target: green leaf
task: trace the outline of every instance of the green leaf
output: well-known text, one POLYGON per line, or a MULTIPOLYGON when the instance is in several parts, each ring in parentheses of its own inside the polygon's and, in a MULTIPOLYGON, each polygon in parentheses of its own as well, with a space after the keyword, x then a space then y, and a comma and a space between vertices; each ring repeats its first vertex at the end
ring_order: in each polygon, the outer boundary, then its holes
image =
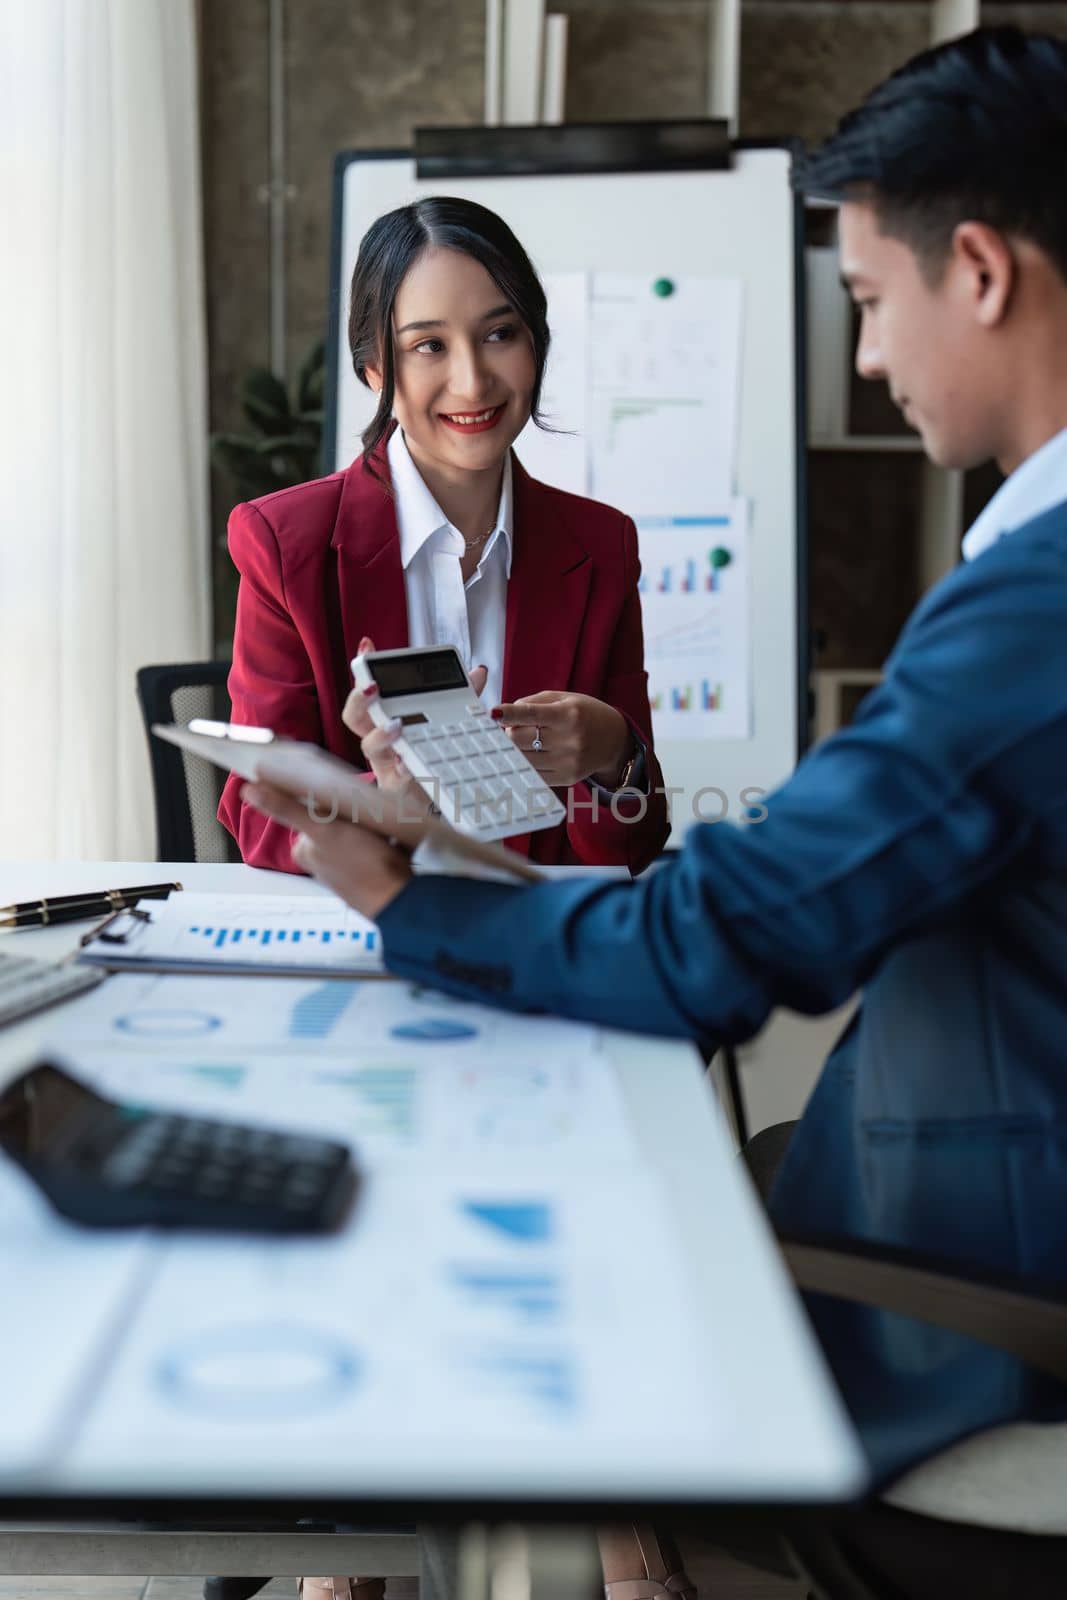
POLYGON ((301 436, 289 435, 261 441, 256 445, 256 455, 261 461, 269 462, 279 481, 287 486, 304 482, 318 473, 318 442, 301 436))
POLYGON ((239 391, 242 407, 250 422, 263 433, 275 435, 287 433, 292 425, 289 401, 284 386, 274 374, 264 369, 252 369, 240 380, 239 391))
POLYGON ((303 439, 294 440, 290 437, 261 440, 216 434, 211 441, 212 460, 236 486, 239 497, 243 499, 253 498, 303 482, 317 473, 317 447, 303 439))
POLYGON ((314 454, 314 442, 309 440, 307 434, 286 434, 255 441, 253 447, 256 454, 262 457, 285 451, 306 455, 314 454))
POLYGON ((300 413, 322 407, 325 387, 325 340, 319 340, 310 349, 304 359, 298 375, 296 389, 296 408, 300 413))
POLYGON ((250 469, 253 463, 257 462, 256 447, 257 441, 252 441, 238 436, 217 434, 212 436, 210 443, 213 462, 224 470, 234 475, 250 469))
POLYGON ((325 343, 320 339, 307 352, 294 385, 299 399, 292 407, 284 386, 274 374, 263 368, 250 369, 239 382, 239 395, 243 410, 257 432, 249 435, 217 434, 210 438, 212 462, 231 479, 243 497, 250 498, 305 481, 321 473, 321 446, 324 421, 325 343))

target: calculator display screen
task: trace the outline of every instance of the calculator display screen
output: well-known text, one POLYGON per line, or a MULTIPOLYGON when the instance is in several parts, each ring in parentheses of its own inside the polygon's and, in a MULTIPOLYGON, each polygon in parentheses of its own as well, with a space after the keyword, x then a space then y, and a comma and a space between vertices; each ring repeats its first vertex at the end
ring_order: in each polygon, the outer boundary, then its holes
POLYGON ((22 1075, 0 1095, 0 1147, 16 1158, 28 1158, 45 1151, 59 1128, 73 1116, 81 1116, 88 1110, 101 1104, 100 1098, 87 1088, 48 1065, 41 1065, 22 1075))
POLYGON ((396 697, 443 690, 466 689, 468 681, 455 649, 448 648, 393 657, 370 658, 368 665, 383 698, 396 697))

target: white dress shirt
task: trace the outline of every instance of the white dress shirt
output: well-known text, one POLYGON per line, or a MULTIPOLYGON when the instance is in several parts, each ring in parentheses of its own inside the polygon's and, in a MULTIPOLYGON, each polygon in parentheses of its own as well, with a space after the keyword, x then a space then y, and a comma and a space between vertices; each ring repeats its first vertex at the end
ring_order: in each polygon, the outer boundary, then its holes
POLYGON ((996 543, 1003 536, 1067 499, 1067 427, 1055 435, 1019 465, 997 490, 964 537, 962 548, 965 559, 972 560, 996 543))
POLYGON ((395 428, 389 440, 387 454, 393 484, 408 614, 409 643, 412 647, 454 645, 468 673, 474 665, 485 664, 489 677, 481 699, 488 708, 502 700, 507 585, 511 568, 513 525, 512 465, 510 451, 506 459, 496 520, 474 572, 464 584, 460 565, 464 550, 464 536, 448 521, 412 459, 401 428, 395 428))

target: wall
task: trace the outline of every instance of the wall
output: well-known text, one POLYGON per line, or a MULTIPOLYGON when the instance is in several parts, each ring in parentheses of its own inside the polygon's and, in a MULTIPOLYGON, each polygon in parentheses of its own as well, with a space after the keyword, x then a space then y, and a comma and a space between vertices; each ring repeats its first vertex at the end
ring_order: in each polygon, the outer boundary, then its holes
MULTIPOLYGON (((287 259, 288 367, 294 373, 310 345, 324 333, 328 284, 332 159, 338 149, 405 147, 416 123, 457 124, 481 120, 484 100, 484 0, 412 0, 373 7, 348 0, 290 0, 286 6, 284 55, 287 96, 286 176, 291 189, 287 259)), ((246 369, 269 362, 268 213, 264 188, 269 181, 268 0, 202 0, 201 29, 211 428, 215 431, 248 431, 237 402, 237 383, 246 369)), ((229 653, 236 582, 225 549, 225 519, 235 491, 217 472, 213 481, 216 635, 220 655, 229 653)))

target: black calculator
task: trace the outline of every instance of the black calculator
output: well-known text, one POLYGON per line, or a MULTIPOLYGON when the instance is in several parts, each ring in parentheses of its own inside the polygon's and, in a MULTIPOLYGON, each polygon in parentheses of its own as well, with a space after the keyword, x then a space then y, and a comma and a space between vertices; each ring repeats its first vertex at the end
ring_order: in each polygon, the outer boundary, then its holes
POLYGON ((95 1228, 139 1225, 265 1233, 321 1232, 337 1227, 349 1213, 358 1188, 358 1175, 347 1146, 324 1139, 286 1134, 266 1128, 176 1114, 157 1107, 116 1102, 103 1097, 53 1063, 38 1062, 0 1093, 0 1148, 26 1170, 62 1215, 95 1228))

